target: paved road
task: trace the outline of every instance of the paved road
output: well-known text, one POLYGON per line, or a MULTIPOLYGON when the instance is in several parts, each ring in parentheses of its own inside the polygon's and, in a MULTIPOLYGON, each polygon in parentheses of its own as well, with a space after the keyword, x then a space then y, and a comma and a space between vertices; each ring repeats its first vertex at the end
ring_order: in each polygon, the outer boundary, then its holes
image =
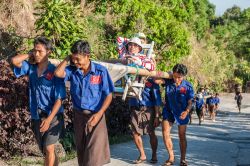
MULTIPOLYGON (((197 115, 193 114, 194 120, 193 124, 188 126, 187 135, 188 142, 187 155, 187 160, 190 166, 250 166, 250 94, 243 94, 243 106, 241 115, 237 111, 236 105, 233 94, 228 94, 221 97, 220 111, 215 122, 213 122, 207 117, 201 126, 198 125, 197 115)), ((105 166, 126 166, 135 165, 131 162, 139 156, 133 141, 111 146, 111 154, 112 156, 111 163, 105 166)), ((159 139, 158 156, 158 162, 155 166, 161 165, 168 157, 162 139, 161 128, 159 127, 156 132, 159 139)), ((175 165, 179 165, 180 156, 177 131, 177 126, 175 125, 172 130, 175 155, 176 160, 175 165)), ((149 140, 146 135, 143 139, 145 143, 145 150, 149 160, 151 155, 149 140)), ((70 166, 77 165, 76 159, 64 163, 60 165, 64 166, 70 166)), ((148 162, 137 165, 144 166, 154 165, 148 162)))

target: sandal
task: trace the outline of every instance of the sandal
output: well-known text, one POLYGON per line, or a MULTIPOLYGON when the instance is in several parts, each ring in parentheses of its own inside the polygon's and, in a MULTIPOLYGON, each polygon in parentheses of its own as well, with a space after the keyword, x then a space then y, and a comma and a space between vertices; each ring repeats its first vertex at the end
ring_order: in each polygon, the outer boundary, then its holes
POLYGON ((134 161, 132 162, 135 164, 137 164, 142 163, 146 161, 146 157, 145 159, 141 159, 140 157, 134 161))
POLYGON ((151 158, 150 163, 154 164, 158 162, 158 160, 156 159, 152 159, 151 158))
POLYGON ((170 166, 174 164, 174 159, 173 161, 167 160, 166 160, 164 164, 161 166, 170 166))
POLYGON ((188 166, 187 161, 183 160, 180 162, 180 166, 188 166))

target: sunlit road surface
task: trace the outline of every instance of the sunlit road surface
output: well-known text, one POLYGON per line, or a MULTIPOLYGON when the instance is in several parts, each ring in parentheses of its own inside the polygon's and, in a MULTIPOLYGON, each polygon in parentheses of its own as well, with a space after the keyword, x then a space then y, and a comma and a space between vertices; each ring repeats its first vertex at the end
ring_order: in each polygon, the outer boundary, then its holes
MULTIPOLYGON (((187 152, 187 161, 190 166, 250 166, 250 94, 243 94, 243 101, 241 114, 239 114, 236 105, 233 94, 221 95, 221 102, 218 114, 215 122, 212 122, 207 115, 204 122, 199 126, 196 114, 193 114, 193 124, 188 125, 187 134, 188 145, 187 152)), ((134 143, 131 141, 129 142, 111 146, 111 154, 112 156, 111 163, 105 166, 129 166, 134 165, 133 162, 139 155, 134 143)), ((162 165, 168 157, 162 138, 161 128, 159 126, 156 132, 159 140, 158 153, 158 164, 153 164, 149 163, 151 156, 150 146, 148 136, 143 137, 145 151, 146 151, 148 161, 137 165, 145 166, 154 165, 162 165)), ((177 127, 175 124, 172 130, 172 132, 175 156, 175 165, 180 165, 180 152, 179 148, 177 127)), ((77 165, 76 159, 60 164, 64 166, 69 165, 77 165)))

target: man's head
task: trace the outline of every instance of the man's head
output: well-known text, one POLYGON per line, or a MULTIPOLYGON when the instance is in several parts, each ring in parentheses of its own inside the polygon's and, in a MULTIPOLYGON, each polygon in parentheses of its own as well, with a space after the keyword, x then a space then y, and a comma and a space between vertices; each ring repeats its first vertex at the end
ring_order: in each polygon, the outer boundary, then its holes
POLYGON ((199 92, 203 92, 202 93, 204 92, 204 87, 200 87, 199 92))
POLYGON ((48 39, 44 37, 37 37, 34 41, 34 47, 32 51, 32 53, 34 56, 35 61, 36 63, 40 63, 48 60, 48 57, 50 53, 51 53, 53 49, 52 42, 48 39))
POLYGON ((187 74, 187 67, 185 65, 181 64, 176 64, 173 68, 173 78, 176 84, 179 85, 180 85, 182 81, 187 74))
POLYGON ((127 45, 127 49, 130 54, 136 54, 142 51, 142 46, 141 41, 138 37, 134 37, 130 39, 127 45))
POLYGON ((89 60, 90 56, 90 51, 91 49, 89 43, 87 41, 79 40, 76 42, 75 42, 71 48, 71 54, 72 52, 71 59, 71 60, 77 68, 85 68, 87 64, 88 65, 89 65, 90 59, 89 60))

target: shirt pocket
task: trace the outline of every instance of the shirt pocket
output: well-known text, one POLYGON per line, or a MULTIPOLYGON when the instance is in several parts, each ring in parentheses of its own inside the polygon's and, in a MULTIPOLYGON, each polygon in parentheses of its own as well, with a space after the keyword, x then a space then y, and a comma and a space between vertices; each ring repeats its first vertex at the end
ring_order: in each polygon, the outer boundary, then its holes
POLYGON ((95 98, 99 98, 101 94, 101 86, 99 85, 94 85, 96 84, 92 85, 94 84, 90 85, 88 89, 89 89, 90 95, 91 97, 95 98))
POLYGON ((49 96, 51 95, 51 92, 53 88, 54 83, 53 80, 48 80, 44 78, 40 78, 38 81, 38 82, 40 86, 39 86, 43 92, 49 96))

